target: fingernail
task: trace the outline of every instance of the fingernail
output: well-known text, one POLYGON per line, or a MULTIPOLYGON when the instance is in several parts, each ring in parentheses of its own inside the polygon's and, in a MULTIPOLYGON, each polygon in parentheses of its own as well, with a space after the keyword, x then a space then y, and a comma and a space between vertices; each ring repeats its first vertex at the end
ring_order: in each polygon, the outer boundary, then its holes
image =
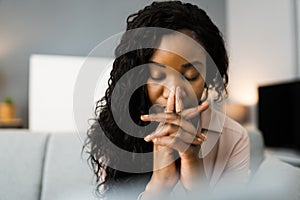
POLYGON ((201 104, 201 106, 205 106, 209 104, 207 103, 209 102, 205 101, 201 104))
POLYGON ((204 142, 203 141, 202 139, 197 137, 196 139, 200 142, 204 142))
POLYGON ((151 141, 154 143, 156 143, 158 139, 156 138, 155 138, 151 141))
POLYGON ((148 142, 151 140, 151 135, 146 135, 148 136, 144 137, 144 139, 147 143, 148 142))
POLYGON ((207 138, 207 136, 205 134, 201 133, 201 136, 204 137, 204 142, 207 138))
POLYGON ((205 109, 209 104, 206 100, 205 102, 202 102, 198 107, 198 111, 201 111, 202 113, 203 109, 205 109))
POLYGON ((177 99, 179 96, 179 87, 177 85, 175 93, 177 95, 175 95, 177 99))
POLYGON ((173 95, 174 95, 176 91, 174 90, 176 89, 175 86, 172 86, 171 91, 172 89, 173 95))
POLYGON ((141 115, 140 119, 141 117, 141 120, 148 120, 149 119, 149 115, 141 115))
POLYGON ((181 112, 182 106, 181 101, 180 88, 178 85, 176 88, 176 106, 175 104, 176 108, 176 112, 179 113, 181 112))
POLYGON ((178 85, 176 88, 176 93, 179 97, 180 95, 180 87, 178 85))

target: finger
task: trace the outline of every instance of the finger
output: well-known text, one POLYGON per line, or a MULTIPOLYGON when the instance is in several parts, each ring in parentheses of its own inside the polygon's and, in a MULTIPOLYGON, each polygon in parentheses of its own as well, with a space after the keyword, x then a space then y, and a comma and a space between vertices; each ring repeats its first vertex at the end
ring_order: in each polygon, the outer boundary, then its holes
MULTIPOLYGON (((195 137, 197 133, 197 131, 195 127, 189 122, 185 121, 182 127, 178 126, 179 125, 168 123, 170 124, 165 124, 162 128, 158 128, 153 132, 145 137, 144 138, 145 141, 149 142, 155 138, 165 136, 174 134, 175 136, 179 130, 184 132, 186 136, 182 139, 186 142, 192 142, 195 137), (182 128, 183 127, 185 128, 182 128)), ((199 134, 198 138, 200 136, 199 134)))
POLYGON ((179 138, 181 140, 186 143, 191 143, 195 145, 198 145, 203 143, 206 139, 206 135, 205 135, 202 133, 197 133, 197 135, 191 134, 188 132, 182 129, 179 129, 178 126, 175 126, 171 124, 167 124, 169 125, 165 125, 160 129, 155 129, 157 130, 153 132, 144 138, 145 141, 150 142, 150 141, 155 139, 156 138, 167 136, 171 136, 179 138))
POLYGON ((168 113, 173 113, 174 111, 175 97, 175 93, 174 89, 175 90, 173 86, 169 91, 169 96, 168 98, 166 107, 165 112, 168 113))
POLYGON ((197 133, 196 137, 202 140, 203 142, 207 140, 207 136, 203 133, 199 133, 201 132, 197 133))
POLYGON ((206 100, 205 102, 204 102, 200 105, 196 107, 184 110, 181 114, 181 116, 187 119, 190 119, 198 115, 202 112, 206 110, 207 108, 208 110, 209 104, 206 100))
POLYGON ((180 87, 176 87, 175 103, 175 112, 177 113, 181 113, 182 109, 183 111, 183 106, 181 96, 181 91, 180 87))
POLYGON ((210 104, 206 101, 204 102, 200 105, 199 105, 196 107, 184 110, 181 115, 186 118, 191 118, 204 111, 207 109, 208 109, 209 105, 210 104))
POLYGON ((161 137, 153 139, 153 143, 157 145, 167 146, 168 147, 177 150, 179 152, 183 152, 191 145, 183 142, 183 141, 176 137, 170 136, 164 136, 162 137, 161 137))
MULTIPOLYGON (((208 109, 209 105, 210 104, 206 101, 200 105, 196 107, 187 109, 181 112, 181 117, 185 118, 186 119, 190 119, 194 117, 207 109, 208 109)), ((146 115, 141 115, 141 120, 146 121, 155 121, 160 120, 158 121, 167 120, 165 119, 171 120, 179 117, 179 116, 172 113, 158 113, 154 114, 146 115)))
POLYGON ((178 118, 180 118, 180 116, 174 113, 155 113, 157 114, 141 115, 141 120, 146 121, 152 121, 165 122, 167 120, 174 120, 178 118))
POLYGON ((172 134, 176 133, 178 131, 179 127, 177 126, 171 125, 173 124, 169 124, 165 125, 159 129, 160 128, 158 128, 153 132, 145 137, 144 138, 145 141, 149 142, 155 138, 158 137, 166 136, 172 134))
POLYGON ((173 136, 178 138, 184 142, 188 144, 200 145, 201 144, 207 139, 201 135, 200 134, 200 138, 199 136, 192 135, 187 132, 183 130, 178 130, 174 135, 174 133, 171 135, 169 136, 173 136))
POLYGON ((197 131, 193 124, 185 119, 180 117, 179 115, 173 114, 157 113, 159 114, 144 115, 140 116, 143 121, 154 121, 164 123, 169 123, 177 126, 180 127, 193 135, 195 135, 197 131))

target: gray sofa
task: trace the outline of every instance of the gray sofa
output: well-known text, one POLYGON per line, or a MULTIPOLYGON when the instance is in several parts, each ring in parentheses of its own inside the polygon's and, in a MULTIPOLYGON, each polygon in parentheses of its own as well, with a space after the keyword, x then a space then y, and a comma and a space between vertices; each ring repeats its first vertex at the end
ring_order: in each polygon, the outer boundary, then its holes
MULTIPOLYGON (((96 199, 95 192, 95 179, 87 163, 85 156, 81 154, 82 143, 77 134, 68 133, 64 134, 57 134, 33 133, 27 130, 10 130, 0 129, 0 200, 13 200, 17 199, 32 200, 53 200, 96 199)), ((238 195, 235 199, 260 199, 264 199, 270 196, 274 199, 281 199, 278 197, 286 197, 283 199, 300 199, 300 170, 297 168, 272 158, 264 158, 263 142, 261 134, 256 130, 248 130, 251 143, 251 158, 250 167, 252 174, 252 178, 250 186, 251 190, 245 194, 238 195), (275 188, 277 191, 272 190, 271 195, 268 191, 275 188)), ((226 195, 221 197, 226 200, 226 195)), ((228 199, 233 199, 233 197, 228 197, 228 199)))
POLYGON ((48 134, 32 133, 27 130, 0 130, 0 137, 0 197, 1 200, 17 200, 21 199, 28 200, 55 200, 78 199, 95 199, 93 174, 86 161, 81 155, 82 144, 77 134, 68 133, 64 134, 48 134))

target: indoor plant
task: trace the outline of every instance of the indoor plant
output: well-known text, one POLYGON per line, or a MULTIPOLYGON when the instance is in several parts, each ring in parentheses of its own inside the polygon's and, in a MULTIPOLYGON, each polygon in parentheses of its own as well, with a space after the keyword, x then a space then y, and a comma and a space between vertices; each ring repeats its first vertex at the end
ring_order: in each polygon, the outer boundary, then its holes
POLYGON ((13 101, 11 97, 6 97, 4 102, 0 104, 0 118, 2 122, 8 122, 12 121, 15 117, 15 109, 13 101))

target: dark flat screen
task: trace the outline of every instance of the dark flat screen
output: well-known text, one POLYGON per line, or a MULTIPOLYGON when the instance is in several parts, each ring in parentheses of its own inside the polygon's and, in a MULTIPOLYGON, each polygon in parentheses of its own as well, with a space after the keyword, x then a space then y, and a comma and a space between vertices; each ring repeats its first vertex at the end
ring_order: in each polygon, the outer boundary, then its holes
POLYGON ((271 147, 278 147, 293 148, 300 149, 300 80, 290 82, 277 84, 264 86, 260 86, 258 89, 259 94, 258 111, 258 124, 259 128, 262 132, 265 141, 265 145, 271 147))

